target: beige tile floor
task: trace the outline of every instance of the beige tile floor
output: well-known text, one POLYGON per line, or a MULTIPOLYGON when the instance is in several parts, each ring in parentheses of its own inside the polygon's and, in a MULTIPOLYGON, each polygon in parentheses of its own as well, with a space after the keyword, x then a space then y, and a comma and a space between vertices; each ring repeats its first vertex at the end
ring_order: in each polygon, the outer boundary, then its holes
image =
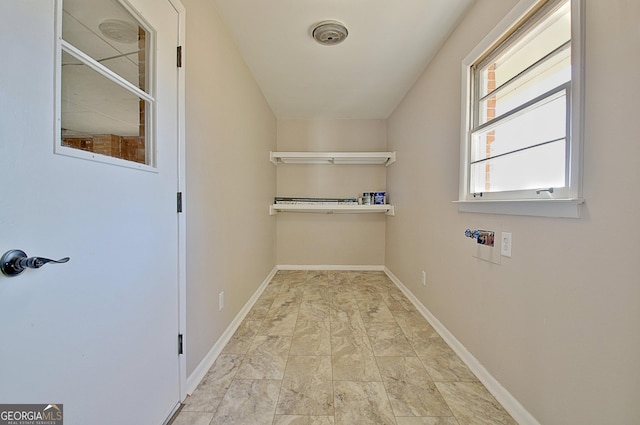
POLYGON ((326 271, 278 271, 195 392, 188 399, 172 425, 371 425, 436 425, 517 424, 383 272, 326 271))

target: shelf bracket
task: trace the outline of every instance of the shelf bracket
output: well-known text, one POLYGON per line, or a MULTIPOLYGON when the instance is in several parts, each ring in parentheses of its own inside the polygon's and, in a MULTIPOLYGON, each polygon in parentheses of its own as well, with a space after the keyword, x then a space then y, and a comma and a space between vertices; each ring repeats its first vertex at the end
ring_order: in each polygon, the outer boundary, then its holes
MULTIPOLYGON (((391 152, 390 156, 385 165, 386 166, 388 166, 392 164, 396 161, 396 152, 394 151, 392 152, 391 152)), ((394 214, 389 214, 392 215, 394 214)))
POLYGON ((273 151, 270 151, 270 163, 271 161, 274 165, 278 166, 278 161, 276 157, 275 156, 273 151))

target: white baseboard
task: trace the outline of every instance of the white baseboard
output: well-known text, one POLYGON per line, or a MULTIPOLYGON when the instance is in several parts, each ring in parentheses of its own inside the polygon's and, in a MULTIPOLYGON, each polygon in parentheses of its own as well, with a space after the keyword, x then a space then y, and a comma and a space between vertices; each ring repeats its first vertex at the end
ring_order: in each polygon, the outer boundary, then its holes
POLYGON ((407 297, 437 332, 477 377, 487 389, 505 409, 516 421, 519 425, 540 425, 538 421, 500 384, 464 346, 415 296, 386 266, 384 270, 387 275, 407 297))
POLYGON ((279 270, 324 270, 347 271, 384 271, 386 266, 380 265, 279 265, 275 267, 279 270))
POLYGON ((263 292, 278 270, 275 266, 237 315, 193 372, 187 379, 186 384, 186 394, 192 394, 211 367, 244 319, 263 292))

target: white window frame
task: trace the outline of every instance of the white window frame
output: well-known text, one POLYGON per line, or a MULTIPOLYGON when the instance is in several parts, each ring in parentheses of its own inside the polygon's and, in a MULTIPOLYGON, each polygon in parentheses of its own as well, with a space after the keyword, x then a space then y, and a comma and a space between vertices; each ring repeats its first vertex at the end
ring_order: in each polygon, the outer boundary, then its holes
POLYGON ((147 33, 148 41, 148 93, 142 90, 63 39, 62 34, 63 8, 63 0, 55 0, 56 15, 55 19, 56 35, 55 70, 55 115, 54 152, 56 154, 88 160, 112 165, 157 173, 157 165, 155 133, 155 112, 156 108, 155 89, 155 60, 156 38, 155 31, 145 18, 125 1, 121 0, 115 0, 134 17, 147 33), (145 126, 147 130, 145 147, 148 164, 145 164, 64 146, 61 139, 62 119, 62 96, 61 92, 62 70, 62 52, 67 53, 107 79, 141 99, 146 101, 149 106, 148 112, 145 116, 146 121, 145 126))
POLYGON ((553 192, 536 190, 511 192, 494 192, 475 196, 470 190, 470 137, 471 133, 473 77, 471 67, 506 35, 515 24, 519 22, 543 0, 521 0, 500 22, 462 61, 462 99, 461 142, 459 194, 458 201, 454 201, 461 212, 470 212, 535 216, 579 218, 580 206, 584 201, 582 197, 582 151, 584 104, 583 100, 584 84, 583 72, 584 68, 584 27, 583 0, 571 0, 571 53, 572 73, 570 86, 568 90, 570 109, 568 140, 569 145, 568 166, 568 187, 553 192))

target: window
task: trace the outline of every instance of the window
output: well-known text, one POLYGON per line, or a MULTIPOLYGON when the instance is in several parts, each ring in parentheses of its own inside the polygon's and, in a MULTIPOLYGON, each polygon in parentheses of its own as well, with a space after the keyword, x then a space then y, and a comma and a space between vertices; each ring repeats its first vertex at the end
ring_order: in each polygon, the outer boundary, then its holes
MULTIPOLYGON (((579 1, 561 0, 530 1, 522 0, 502 23, 463 62, 464 89, 466 94, 464 108, 460 193, 461 210, 467 211, 469 204, 475 203, 491 210, 481 212, 509 212, 515 201, 558 201, 580 204, 580 172, 581 60, 579 26, 579 1), (512 204, 505 208, 504 200, 512 204)), ((526 215, 548 215, 530 212, 526 215)))
POLYGON ((58 105, 57 120, 59 131, 56 146, 57 153, 137 168, 153 168, 155 161, 153 149, 153 114, 155 103, 151 90, 153 86, 152 63, 153 34, 132 11, 117 0, 59 0, 58 11, 59 36, 58 63, 58 105))

